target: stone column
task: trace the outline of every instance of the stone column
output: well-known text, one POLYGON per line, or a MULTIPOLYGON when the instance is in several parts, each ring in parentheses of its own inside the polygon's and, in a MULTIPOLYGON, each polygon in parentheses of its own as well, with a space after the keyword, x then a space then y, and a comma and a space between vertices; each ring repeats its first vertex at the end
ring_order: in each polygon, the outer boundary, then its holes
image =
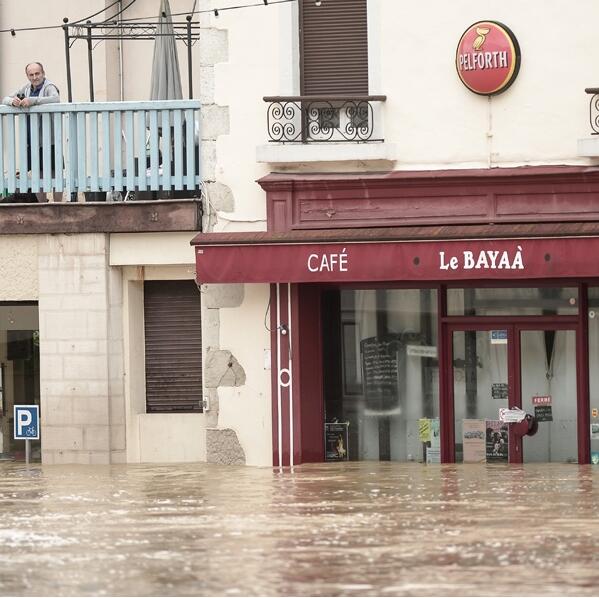
POLYGON ((38 248, 39 260, 40 368, 42 455, 43 463, 101 463, 122 462, 125 458, 124 410, 122 369, 121 280, 120 271, 112 271, 108 265, 108 235, 104 234, 40 235, 38 248))

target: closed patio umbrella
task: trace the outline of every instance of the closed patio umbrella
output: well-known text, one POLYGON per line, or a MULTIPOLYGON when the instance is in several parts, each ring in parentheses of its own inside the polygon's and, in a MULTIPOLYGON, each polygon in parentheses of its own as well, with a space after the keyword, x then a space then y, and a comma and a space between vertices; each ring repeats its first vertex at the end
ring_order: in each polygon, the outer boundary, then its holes
POLYGON ((151 79, 150 100, 165 100, 182 99, 182 91, 180 71, 169 0, 161 0, 159 17, 156 30, 151 79))

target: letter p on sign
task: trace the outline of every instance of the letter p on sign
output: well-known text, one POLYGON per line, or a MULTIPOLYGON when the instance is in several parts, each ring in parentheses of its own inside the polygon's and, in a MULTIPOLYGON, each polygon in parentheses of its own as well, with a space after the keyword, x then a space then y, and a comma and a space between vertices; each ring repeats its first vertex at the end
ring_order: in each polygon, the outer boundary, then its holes
POLYGON ((39 439, 39 407, 35 405, 14 405, 14 440, 34 440, 39 439))

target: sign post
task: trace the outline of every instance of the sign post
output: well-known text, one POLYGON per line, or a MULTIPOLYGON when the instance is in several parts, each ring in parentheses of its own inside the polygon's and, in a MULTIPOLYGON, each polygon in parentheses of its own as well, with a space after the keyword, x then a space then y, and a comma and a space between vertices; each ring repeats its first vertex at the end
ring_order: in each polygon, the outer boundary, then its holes
POLYGON ((14 405, 14 440, 25 440, 26 463, 29 464, 30 458, 30 440, 39 440, 39 406, 35 405, 14 405))

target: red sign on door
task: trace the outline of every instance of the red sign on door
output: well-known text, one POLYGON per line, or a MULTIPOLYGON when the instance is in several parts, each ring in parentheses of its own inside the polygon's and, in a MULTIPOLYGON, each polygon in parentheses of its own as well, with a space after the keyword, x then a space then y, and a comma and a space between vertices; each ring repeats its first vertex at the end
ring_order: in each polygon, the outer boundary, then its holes
POLYGON ((533 396, 532 399, 532 404, 536 406, 541 405, 550 405, 552 404, 552 400, 551 396, 533 396))
POLYGON ((458 44, 456 55, 456 67, 461 81, 473 92, 482 95, 494 95, 505 91, 512 83, 518 74, 520 63, 520 50, 517 40, 509 28, 497 22, 491 21, 480 21, 472 25, 464 32, 458 44))

